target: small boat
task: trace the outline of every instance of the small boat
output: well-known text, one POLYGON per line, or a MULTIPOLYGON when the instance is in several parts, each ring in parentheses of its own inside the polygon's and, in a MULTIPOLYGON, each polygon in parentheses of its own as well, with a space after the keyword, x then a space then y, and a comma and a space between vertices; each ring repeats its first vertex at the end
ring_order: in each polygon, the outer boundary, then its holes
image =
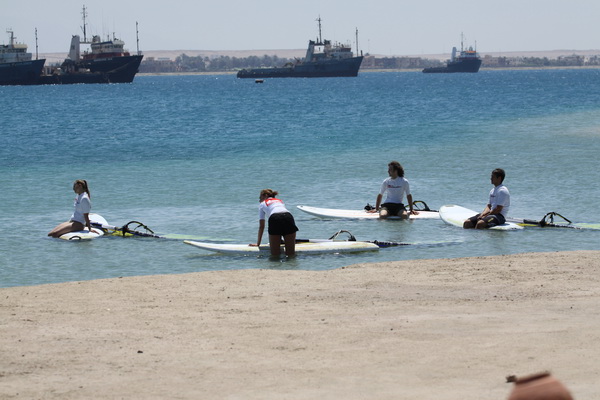
POLYGON ((46 59, 32 60, 32 54, 27 52, 27 45, 22 43, 17 43, 13 31, 7 30, 10 37, 9 45, 0 45, 0 85, 26 85, 37 84, 46 59))
POLYGON ((460 53, 457 57, 457 48, 453 47, 451 59, 447 61, 447 65, 444 67, 432 67, 423 69, 422 73, 457 73, 461 72, 468 73, 475 73, 479 71, 482 61, 477 52, 471 45, 466 51, 463 47, 463 41, 461 38, 461 48, 460 53))
POLYGON ((288 63, 281 67, 268 68, 246 69, 240 70, 237 74, 237 78, 275 78, 298 77, 312 78, 315 77, 356 77, 363 59, 363 55, 355 57, 349 45, 338 44, 334 44, 329 40, 323 40, 321 33, 321 19, 318 17, 319 35, 316 41, 310 40, 308 46, 305 58, 294 63, 288 63))

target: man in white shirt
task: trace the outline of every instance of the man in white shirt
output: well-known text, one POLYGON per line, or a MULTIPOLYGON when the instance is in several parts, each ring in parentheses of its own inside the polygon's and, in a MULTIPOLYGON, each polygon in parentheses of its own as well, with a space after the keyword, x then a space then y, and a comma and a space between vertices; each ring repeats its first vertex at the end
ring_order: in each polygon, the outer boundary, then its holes
POLYGON ((510 205, 510 194, 507 188, 503 184, 506 172, 502 169, 498 168, 492 171, 491 178, 491 182, 494 187, 490 192, 489 201, 482 212, 464 221, 463 228, 468 229, 484 229, 503 224, 506 222, 506 217, 508 213, 510 205))
POLYGON ((404 169, 398 161, 393 161, 388 164, 388 173, 389 177, 384 180, 376 200, 376 205, 375 209, 368 212, 379 212, 381 218, 386 218, 389 216, 399 216, 403 219, 409 219, 409 214, 418 214, 418 211, 413 209, 413 201, 408 180, 404 179, 404 169), (409 208, 408 213, 403 202, 404 197, 406 197, 409 208), (383 194, 387 194, 385 201, 382 205, 383 194))

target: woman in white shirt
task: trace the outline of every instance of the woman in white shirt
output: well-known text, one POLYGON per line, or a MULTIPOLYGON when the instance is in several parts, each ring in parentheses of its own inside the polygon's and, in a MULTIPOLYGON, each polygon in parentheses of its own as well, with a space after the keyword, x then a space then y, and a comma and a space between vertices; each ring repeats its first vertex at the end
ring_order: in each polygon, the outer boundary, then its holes
POLYGON ((91 230, 89 215, 91 208, 90 192, 86 180, 76 180, 73 185, 73 190, 77 195, 74 204, 74 212, 69 221, 61 223, 52 230, 52 231, 47 234, 52 237, 57 238, 66 233, 78 231, 82 231, 86 227, 91 230))
POLYGON ((259 225, 257 242, 249 246, 260 246, 265 226, 265 220, 268 219, 268 229, 270 249, 272 256, 279 256, 281 252, 281 238, 283 237, 284 241, 285 253, 288 256, 295 256, 295 244, 297 228, 293 216, 286 208, 282 200, 276 198, 277 192, 270 189, 265 189, 260 192, 259 202, 260 200, 259 211, 259 225))

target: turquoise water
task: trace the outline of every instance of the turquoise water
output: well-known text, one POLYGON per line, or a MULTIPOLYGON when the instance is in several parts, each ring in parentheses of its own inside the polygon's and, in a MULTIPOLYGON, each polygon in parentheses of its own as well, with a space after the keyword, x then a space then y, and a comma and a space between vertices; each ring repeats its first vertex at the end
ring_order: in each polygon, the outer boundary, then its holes
POLYGON ((445 225, 442 221, 361 221, 316 219, 295 209, 299 205, 358 209, 374 201, 390 160, 402 162, 415 199, 426 201, 433 208, 456 203, 479 211, 486 203, 491 169, 502 166, 507 172, 506 184, 512 193, 511 216, 540 219, 548 211, 557 211, 577 222, 600 222, 595 211, 600 194, 597 177, 600 140, 600 70, 584 70, 483 71, 477 74, 363 73, 356 79, 272 79, 260 84, 230 76, 138 76, 133 84, 20 87, 0 87, 0 103, 3 109, 0 154, 0 287, 137 275, 253 268, 320 270, 365 262, 492 255, 538 251, 599 249, 600 231, 530 229, 516 232, 471 232, 445 225), (268 258, 215 255, 172 240, 105 238, 87 242, 68 242, 45 237, 48 231, 71 215, 74 195, 71 189, 74 179, 88 179, 94 210, 116 226, 132 220, 142 221, 157 232, 182 234, 205 240, 247 243, 256 241, 258 192, 265 187, 276 189, 296 218, 302 238, 327 238, 341 228, 351 231, 358 239, 411 242, 416 245, 350 255, 299 256, 292 260, 275 261, 268 258))

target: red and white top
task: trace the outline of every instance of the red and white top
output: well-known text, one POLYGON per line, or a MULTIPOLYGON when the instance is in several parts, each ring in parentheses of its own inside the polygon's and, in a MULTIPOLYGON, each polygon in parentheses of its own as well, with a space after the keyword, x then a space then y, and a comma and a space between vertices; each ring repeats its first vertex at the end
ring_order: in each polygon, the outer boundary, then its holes
POLYGON ((259 220, 264 220, 269 218, 273 214, 279 213, 290 212, 286 208, 282 200, 272 197, 267 199, 260 203, 259 208, 259 220))

